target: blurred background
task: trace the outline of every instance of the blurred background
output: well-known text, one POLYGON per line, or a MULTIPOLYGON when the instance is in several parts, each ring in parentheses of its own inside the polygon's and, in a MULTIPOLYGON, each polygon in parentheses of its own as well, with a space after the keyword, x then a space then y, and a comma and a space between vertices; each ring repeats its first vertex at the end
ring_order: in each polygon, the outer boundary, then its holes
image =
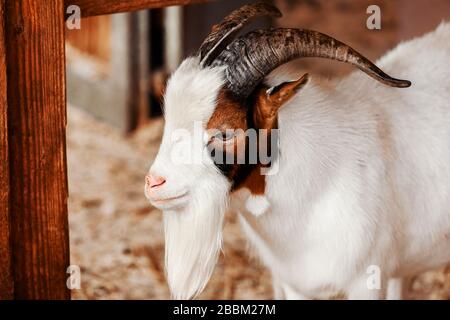
MULTIPOLYGON (((69 212, 71 263, 81 267, 82 275, 81 289, 72 291, 73 299, 168 299, 169 294, 164 276, 164 243, 161 212, 150 206, 143 194, 144 176, 158 150, 164 124, 161 115, 161 101, 167 77, 187 55, 193 55, 213 25, 232 10, 248 2, 240 0, 223 0, 191 5, 82 19, 81 30, 68 30, 66 35, 68 108, 68 130, 67 134, 69 185, 69 212)), ((450 0, 358 0, 273 0, 284 14, 281 19, 256 21, 250 28, 274 26, 308 28, 326 33, 350 45, 374 61, 401 41, 416 37, 432 30, 443 20, 450 21, 450 0), (367 6, 377 4, 381 10, 381 30, 370 30, 366 28, 367 6)), ((224 235, 224 252, 212 278, 201 298, 208 299, 272 299, 271 277, 249 249, 233 214, 227 214, 224 235)), ((415 277, 408 289, 408 299, 450 299, 450 266, 443 269, 428 272, 415 277)), ((339 63, 315 59, 304 59, 295 63, 314 76, 336 79, 354 70, 350 67, 339 63)))

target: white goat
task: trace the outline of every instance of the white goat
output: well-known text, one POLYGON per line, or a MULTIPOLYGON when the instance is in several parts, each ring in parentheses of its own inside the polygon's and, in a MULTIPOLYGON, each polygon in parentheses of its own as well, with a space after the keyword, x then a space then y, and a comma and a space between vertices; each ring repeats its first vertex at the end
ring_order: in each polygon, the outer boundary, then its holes
MULTIPOLYGON (((200 50, 200 57, 187 58, 169 80, 165 98, 165 130, 160 150, 147 176, 146 195, 152 204, 163 210, 166 236, 166 266, 169 285, 174 298, 191 298, 202 291, 212 273, 221 244, 223 215, 229 209, 238 213, 245 233, 272 275, 276 298, 327 298, 344 296, 350 299, 386 299, 389 279, 389 298, 400 298, 401 279, 422 271, 444 265, 450 261, 450 24, 442 24, 436 31, 417 39, 403 43, 376 63, 390 73, 412 80, 412 86, 405 90, 382 85, 408 87, 408 81, 390 78, 354 50, 332 38, 312 31, 288 29, 264 30, 247 34, 232 42, 232 36, 251 18, 261 15, 279 15, 276 8, 258 2, 235 11, 214 29, 200 50), (225 134, 224 129, 266 129, 269 136, 278 127, 279 157, 272 161, 268 175, 261 175, 264 164, 220 164, 211 151, 227 153, 243 142, 248 152, 249 143, 241 133, 225 134), (310 80, 306 74, 297 81, 283 82, 299 77, 297 71, 284 66, 270 73, 276 67, 296 57, 313 55, 353 63, 379 83, 358 71, 334 84, 310 80), (200 143, 189 143, 179 130, 194 134, 194 122, 200 122, 200 143), (194 154, 202 158, 201 163, 179 163, 179 158, 194 154), (380 284, 372 282, 379 270, 380 284), (212 128, 220 130, 221 135, 210 134, 212 128)), ((269 147, 258 143, 258 149, 269 147)))

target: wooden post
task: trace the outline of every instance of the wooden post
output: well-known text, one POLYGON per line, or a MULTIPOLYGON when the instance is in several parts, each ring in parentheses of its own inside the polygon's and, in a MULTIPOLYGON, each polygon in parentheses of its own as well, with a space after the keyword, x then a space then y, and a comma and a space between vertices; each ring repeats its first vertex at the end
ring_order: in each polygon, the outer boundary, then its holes
POLYGON ((76 5, 80 7, 82 17, 87 17, 91 16, 135 11, 144 9, 159 8, 176 5, 185 5, 210 1, 208 0, 65 0, 65 6, 76 5))
POLYGON ((9 218, 9 172, 8 149, 7 120, 7 100, 6 67, 6 55, 4 31, 4 0, 0 0, 0 299, 13 299, 13 284, 11 264, 11 256, 9 218))
MULTIPOLYGON (((0 281, 0 299, 70 299, 70 292, 66 285, 66 271, 69 264, 69 245, 67 207, 68 190, 65 139, 66 115, 64 25, 65 8, 73 1, 55 0, 0 0, 0 281)), ((81 7, 83 16, 87 16, 206 1, 202 0, 95 0, 72 0, 81 7)))
POLYGON ((127 102, 127 132, 134 130, 148 118, 148 76, 149 72, 148 67, 148 59, 149 55, 148 44, 148 26, 148 12, 132 12, 128 18, 128 58, 129 84, 127 102))
POLYGON ((11 241, 13 260, 14 295, 16 299, 70 299, 70 293, 66 286, 66 270, 69 264, 69 253, 67 207, 68 188, 67 183, 65 142, 66 112, 65 78, 64 17, 64 0, 6 0, 6 4, 7 84, 9 151, 10 167, 10 209, 11 241))

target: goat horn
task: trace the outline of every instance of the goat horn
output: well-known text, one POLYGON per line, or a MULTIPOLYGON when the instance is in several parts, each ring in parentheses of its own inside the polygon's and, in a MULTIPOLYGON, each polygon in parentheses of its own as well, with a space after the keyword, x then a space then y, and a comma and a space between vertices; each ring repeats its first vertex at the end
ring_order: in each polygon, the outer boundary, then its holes
POLYGON ((263 16, 267 16, 280 17, 282 14, 277 8, 270 4, 260 1, 256 3, 245 5, 229 14, 221 23, 213 26, 212 31, 203 42, 199 50, 200 58, 200 63, 202 67, 210 65, 211 63, 234 38, 239 31, 247 24, 256 18, 263 16))
POLYGON ((212 65, 216 66, 223 65, 227 67, 225 71, 229 84, 230 89, 237 95, 243 97, 249 96, 264 77, 277 67, 293 59, 304 57, 318 57, 331 59, 353 64, 361 70, 378 81, 389 86, 402 88, 411 86, 411 81, 392 78, 355 50, 347 45, 327 35, 312 30, 279 28, 277 29, 259 30, 251 32, 235 40, 217 58, 212 65))

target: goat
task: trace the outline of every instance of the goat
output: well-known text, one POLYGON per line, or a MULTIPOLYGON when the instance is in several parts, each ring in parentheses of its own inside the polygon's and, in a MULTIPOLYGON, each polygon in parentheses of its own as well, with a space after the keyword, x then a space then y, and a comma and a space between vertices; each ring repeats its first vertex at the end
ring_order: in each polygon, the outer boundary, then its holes
POLYGON ((350 299, 368 299, 401 298, 401 279, 416 273, 444 265, 450 260, 450 24, 443 23, 433 32, 420 38, 400 44, 376 63, 382 68, 414 82, 392 78, 355 50, 333 38, 315 31, 300 29, 273 29, 252 31, 235 39, 237 32, 252 19, 261 16, 281 16, 279 10, 271 5, 259 2, 237 9, 215 27, 202 45, 197 56, 187 58, 171 76, 165 94, 165 128, 159 152, 146 177, 145 193, 151 204, 163 210, 166 247, 166 271, 173 298, 193 298, 203 290, 213 271, 222 243, 222 225, 225 211, 236 212, 248 239, 272 275, 275 298, 300 299, 343 297, 350 299), (285 63, 300 57, 321 57, 353 64, 376 81, 356 72, 339 81, 329 83, 300 74, 285 63), (230 164, 217 161, 217 154, 247 159, 251 147, 279 152, 269 163, 234 161, 230 164), (260 129, 257 134, 272 138, 279 129, 275 145, 249 141, 241 131, 260 129), (187 136, 176 134, 182 131, 195 136, 195 123, 201 132, 196 143, 187 143, 187 136), (189 155, 200 156, 201 161, 177 163, 189 155), (231 134, 227 129, 243 129, 231 134), (374 274, 380 276, 372 283, 374 274))

